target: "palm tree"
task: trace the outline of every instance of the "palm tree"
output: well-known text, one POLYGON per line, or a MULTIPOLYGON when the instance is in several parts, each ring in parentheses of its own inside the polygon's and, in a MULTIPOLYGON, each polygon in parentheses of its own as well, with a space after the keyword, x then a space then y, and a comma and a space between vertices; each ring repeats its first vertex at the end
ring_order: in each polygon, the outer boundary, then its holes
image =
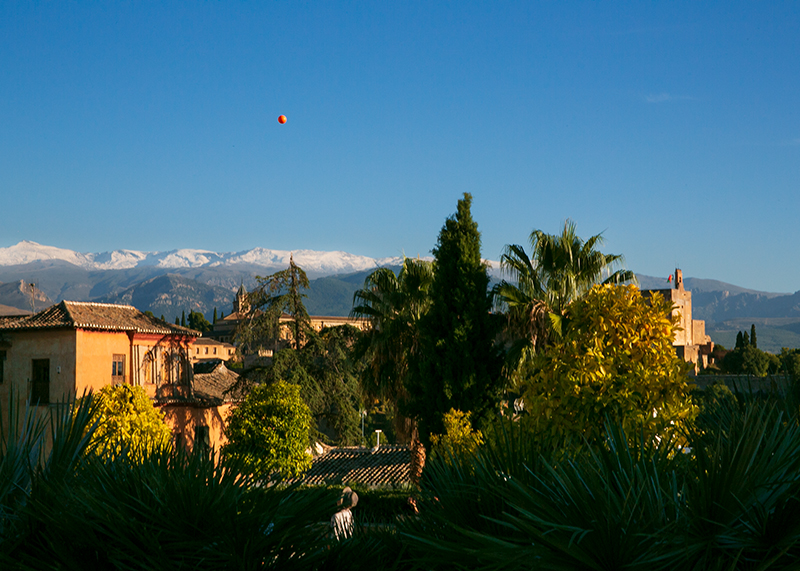
POLYGON ((412 479, 417 482, 424 463, 424 449, 419 441, 416 423, 402 414, 408 395, 406 383, 409 373, 409 358, 419 349, 419 322, 430 306, 430 290, 433 280, 433 264, 419 259, 404 258, 401 270, 398 275, 388 268, 378 268, 367 277, 363 288, 354 293, 354 305, 350 316, 369 318, 372 327, 365 337, 361 349, 369 364, 365 374, 364 385, 367 392, 390 402, 394 409, 395 427, 399 436, 410 440, 412 451, 412 479))
POLYGON ((502 280, 494 289, 496 305, 507 312, 509 324, 506 332, 514 341, 510 354, 516 359, 527 350, 535 350, 545 345, 552 331, 560 331, 561 319, 567 306, 573 301, 581 297, 606 274, 610 274, 601 283, 620 283, 636 280, 632 271, 620 269, 612 272, 615 266, 624 262, 622 255, 604 254, 595 249, 604 242, 601 234, 595 235, 584 241, 576 233, 575 223, 566 219, 563 232, 559 235, 552 235, 536 229, 530 234, 531 256, 527 254, 521 245, 507 245, 501 259, 501 269, 511 277, 511 281, 502 280))

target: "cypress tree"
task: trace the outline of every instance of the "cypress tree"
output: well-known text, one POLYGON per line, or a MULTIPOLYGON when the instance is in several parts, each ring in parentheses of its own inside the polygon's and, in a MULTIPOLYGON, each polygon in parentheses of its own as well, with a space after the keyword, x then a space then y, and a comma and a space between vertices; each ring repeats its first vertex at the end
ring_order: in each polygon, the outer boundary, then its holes
POLYGON ((444 433, 443 414, 453 409, 471 413, 475 423, 496 403, 499 395, 502 360, 494 341, 499 324, 491 313, 491 298, 488 290, 489 278, 486 265, 482 262, 480 252, 480 234, 470 212, 472 197, 467 192, 459 202, 455 216, 448 218, 440 232, 437 245, 433 250, 435 273, 431 289, 431 307, 420 321, 420 345, 412 364, 407 415, 419 420, 420 438, 428 446, 431 435, 444 433))
POLYGON ((175 325, 180 325, 180 320, 176 315, 175 320, 175 325))
POLYGON ((213 315, 213 319, 212 324, 215 324, 217 320, 217 309, 218 308, 214 307, 213 315))
POLYGON ((181 326, 186 327, 186 322, 185 311, 182 311, 181 319, 180 324, 181 326))
POLYGON ((735 349, 738 349, 743 347, 743 340, 742 333, 740 330, 737 334, 736 340, 735 349))
POLYGON ((750 343, 751 347, 757 348, 757 341, 755 324, 751 324, 750 343))
POLYGON ((750 345, 750 341, 748 333, 745 330, 742 335, 742 347, 744 348, 750 345))

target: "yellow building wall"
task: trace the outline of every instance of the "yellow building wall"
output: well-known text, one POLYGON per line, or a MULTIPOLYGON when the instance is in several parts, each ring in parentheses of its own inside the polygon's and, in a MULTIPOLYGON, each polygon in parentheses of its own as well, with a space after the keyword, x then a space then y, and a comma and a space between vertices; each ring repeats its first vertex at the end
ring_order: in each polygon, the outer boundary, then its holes
POLYGON ((8 428, 6 423, 9 416, 9 394, 13 389, 15 405, 20 413, 24 413, 27 399, 30 397, 32 373, 32 360, 37 359, 49 359, 50 402, 56 402, 73 393, 75 388, 76 366, 74 331, 55 330, 50 332, 45 330, 32 332, 24 331, 3 334, 10 343, 10 347, 5 348, 6 358, 4 365, 4 381, 0 386, 0 407, 4 421, 3 428, 8 428))
POLYGON ((196 426, 209 426, 209 438, 211 447, 218 451, 227 441, 224 430, 228 415, 232 405, 227 403, 219 406, 204 408, 181 405, 165 405, 161 407, 165 415, 165 422, 172 430, 177 442, 189 448, 193 448, 195 431, 196 426))
POLYGON ((84 390, 98 391, 107 385, 112 384, 112 363, 113 355, 118 354, 125 355, 125 382, 130 384, 131 358, 131 342, 127 333, 123 332, 97 331, 78 330, 76 339, 77 377, 77 393, 82 394, 84 390))

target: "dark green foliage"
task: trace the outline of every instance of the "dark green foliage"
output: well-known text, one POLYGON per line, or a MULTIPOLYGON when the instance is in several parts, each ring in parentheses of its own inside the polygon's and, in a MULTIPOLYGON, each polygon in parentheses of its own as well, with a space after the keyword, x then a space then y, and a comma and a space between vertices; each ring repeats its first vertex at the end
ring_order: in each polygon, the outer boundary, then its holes
POLYGON ((218 308, 214 307, 213 314, 213 318, 212 325, 216 323, 218 318, 217 313, 217 309, 218 308))
POLYGON ((735 349, 738 349, 743 347, 744 345, 742 333, 740 330, 737 334, 736 339, 735 349))
POLYGON ((491 298, 488 291, 489 279, 486 265, 482 262, 480 252, 480 234, 470 212, 472 197, 467 192, 458 203, 457 213, 446 220, 434 249, 434 278, 431 288, 431 307, 421 319, 419 327, 420 335, 419 351, 413 358, 406 415, 419 420, 421 440, 427 445, 431 434, 443 432, 442 415, 450 409, 472 412, 476 422, 496 405, 499 399, 502 361, 495 340, 499 327, 498 317, 491 314, 491 298))
POLYGON ((362 375, 362 384, 367 396, 389 403, 394 421, 394 432, 404 440, 416 439, 414 421, 406 417, 408 405, 410 376, 410 366, 420 347, 420 321, 431 306, 430 291, 434 276, 432 263, 418 259, 404 258, 402 267, 397 275, 391 268, 379 268, 367 276, 363 288, 354 293, 352 315, 369 319, 371 327, 366 331, 356 349, 356 354, 367 362, 362 375))
POLYGON ((656 439, 646 433, 626 434, 613 424, 606 427, 606 438, 598 447, 579 443, 556 450, 543 448, 540 442, 525 438, 512 423, 502 425, 476 455, 452 460, 434 459, 426 466, 421 519, 407 521, 400 530, 408 538, 414 562, 424 569, 587 569, 696 570, 794 569, 800 562, 800 430, 797 401, 782 394, 743 394, 716 387, 706 399, 696 426, 685 434, 687 447, 680 439, 656 439))
POLYGON ((780 357, 782 371, 791 376, 794 381, 800 381, 800 349, 791 349, 783 348, 781 351, 780 357))
MULTIPOLYGON (((760 350, 749 344, 743 344, 742 347, 737 348, 732 351, 727 353, 722 361, 721 366, 722 370, 728 373, 735 374, 747 374, 761 377, 765 376, 769 373, 775 373, 779 368, 779 362, 776 357, 760 350)), ((747 338, 748 334, 745 332, 743 337, 747 338)))
POLYGON ((50 409, 46 417, 36 417, 31 408, 22 418, 12 406, 12 417, 25 429, 5 433, 0 458, 0 569, 212 569, 313 569, 321 567, 328 557, 326 524, 334 498, 327 490, 297 492, 295 488, 258 488, 250 478, 242 474, 236 462, 217 463, 212 455, 162 449, 134 458, 122 454, 108 461, 86 452, 92 437, 92 398, 86 396, 76 408, 68 404, 50 409), (45 440, 53 442, 46 455, 45 440))
POLYGON ((315 426, 325 431, 313 430, 312 440, 323 439, 343 446, 360 444, 361 440, 360 417, 358 412, 362 407, 362 398, 359 380, 364 367, 363 362, 354 356, 352 348, 362 334, 356 327, 346 326, 326 328, 319 333, 308 332, 306 345, 300 350, 289 348, 281 350, 274 354, 271 365, 262 369, 246 372, 245 380, 249 385, 270 384, 281 380, 299 386, 301 396, 309 408, 315 420, 315 426))
POLYGON ((212 324, 208 322, 208 321, 202 313, 193 311, 190 311, 188 322, 188 328, 205 333, 212 329, 212 324))
MULTIPOLYGON (((248 298, 251 305, 251 313, 250 326, 255 325, 255 335, 270 335, 274 337, 278 336, 278 321, 283 313, 288 314, 292 319, 291 329, 292 337, 291 341, 295 349, 301 348, 310 329, 310 321, 308 313, 303 303, 304 294, 301 290, 309 288, 309 281, 304 271, 294 263, 293 259, 290 255, 290 267, 266 277, 256 276, 258 288, 249 294, 248 298)), ((243 335, 237 332, 238 337, 243 335)))
POLYGON ((185 311, 182 311, 180 323, 181 326, 186 327, 186 322, 185 311))
POLYGON ((757 348, 757 341, 755 324, 752 324, 751 326, 750 341, 750 345, 755 348, 757 348))

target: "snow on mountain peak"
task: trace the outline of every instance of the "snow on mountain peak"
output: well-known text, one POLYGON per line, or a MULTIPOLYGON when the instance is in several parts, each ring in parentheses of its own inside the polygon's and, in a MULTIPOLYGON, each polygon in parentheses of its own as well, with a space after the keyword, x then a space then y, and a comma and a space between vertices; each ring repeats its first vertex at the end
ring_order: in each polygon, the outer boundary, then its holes
POLYGON ((272 250, 259 247, 244 251, 221 253, 196 249, 181 249, 164 252, 144 252, 132 250, 120 250, 98 253, 81 253, 70 250, 41 245, 30 241, 22 241, 8 248, 0 248, 0 266, 21 265, 44 260, 60 260, 88 270, 104 270, 127 269, 145 266, 153 266, 166 269, 175 268, 192 268, 243 264, 260 266, 276 270, 288 266, 290 257, 309 274, 322 275, 357 272, 385 265, 398 265, 402 263, 402 257, 390 257, 377 259, 340 251, 288 250, 272 250))

